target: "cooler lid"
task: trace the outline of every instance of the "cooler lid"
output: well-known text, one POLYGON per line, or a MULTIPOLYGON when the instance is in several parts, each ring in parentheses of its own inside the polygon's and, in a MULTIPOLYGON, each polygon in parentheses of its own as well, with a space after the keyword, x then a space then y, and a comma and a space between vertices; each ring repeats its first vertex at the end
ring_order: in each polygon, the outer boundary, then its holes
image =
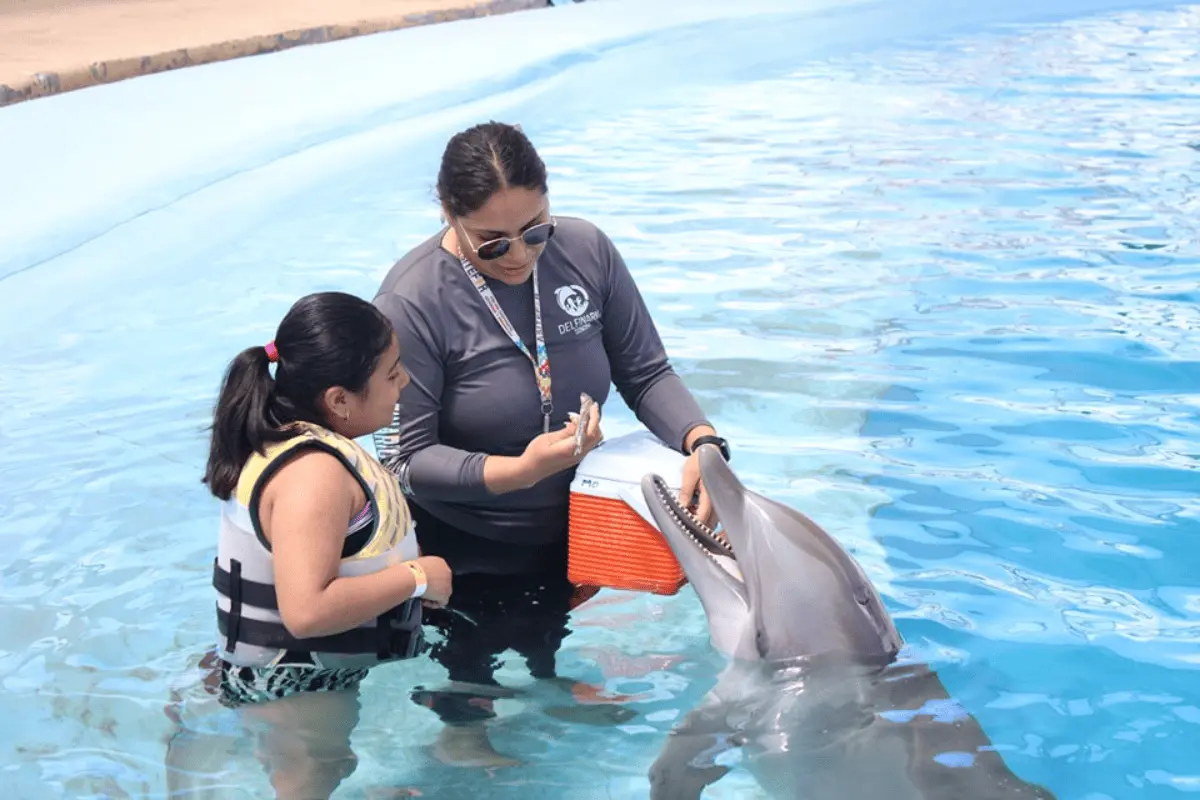
POLYGON ((617 482, 638 485, 646 473, 655 473, 663 477, 669 486, 677 487, 680 482, 685 456, 669 447, 647 429, 642 428, 601 442, 584 457, 576 469, 576 478, 588 477, 617 482))

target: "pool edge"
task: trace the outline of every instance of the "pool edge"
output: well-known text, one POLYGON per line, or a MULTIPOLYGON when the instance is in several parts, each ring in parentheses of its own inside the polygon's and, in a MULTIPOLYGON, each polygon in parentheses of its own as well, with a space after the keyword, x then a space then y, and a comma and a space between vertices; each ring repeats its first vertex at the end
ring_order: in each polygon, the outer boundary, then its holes
POLYGON ((352 24, 329 24, 264 34, 149 54, 110 59, 59 71, 39 72, 15 86, 0 83, 0 107, 66 92, 181 68, 277 52, 297 47, 433 24, 549 7, 547 0, 484 0, 459 7, 410 13, 398 16, 368 19, 352 24))

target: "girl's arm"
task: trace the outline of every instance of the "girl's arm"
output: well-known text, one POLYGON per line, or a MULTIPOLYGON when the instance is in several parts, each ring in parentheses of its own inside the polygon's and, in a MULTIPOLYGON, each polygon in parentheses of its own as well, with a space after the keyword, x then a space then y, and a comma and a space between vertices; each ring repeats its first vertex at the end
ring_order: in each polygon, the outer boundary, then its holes
POLYGON ((416 587, 416 577, 406 562, 393 565, 373 574, 353 577, 337 577, 342 548, 350 521, 366 500, 355 479, 333 455, 319 450, 297 454, 271 478, 264 490, 259 514, 265 537, 272 545, 278 606, 284 626, 298 639, 336 634, 356 627, 409 600, 416 587))

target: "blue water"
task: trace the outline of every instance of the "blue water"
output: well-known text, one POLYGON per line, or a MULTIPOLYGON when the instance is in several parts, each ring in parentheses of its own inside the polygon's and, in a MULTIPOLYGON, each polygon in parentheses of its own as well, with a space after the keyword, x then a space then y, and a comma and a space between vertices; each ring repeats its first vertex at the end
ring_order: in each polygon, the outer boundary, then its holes
MULTIPOLYGON (((0 141, 77 140, 71 150, 24 148, 0 197, 7 227, 0 268, 0 606, 0 777, 12 798, 165 797, 164 742, 182 733, 210 741, 222 797, 266 797, 266 779, 233 715, 205 701, 195 663, 213 641, 210 576, 216 509, 199 484, 206 419, 223 364, 240 348, 267 340, 281 314, 299 294, 334 287, 371 295, 390 262, 437 227, 430 189, 446 136, 490 114, 523 123, 550 166, 554 211, 591 217, 615 238, 635 274, 680 372, 736 449, 739 473, 757 489, 803 509, 848 543, 877 583, 915 655, 930 660, 1019 774, 1067 798, 1166 798, 1200 790, 1200 475, 1197 471, 1200 301, 1200 6, 1072 1, 1058 15, 1015 4, 1001 15, 923 0, 915 21, 891 6, 853 5, 684 27, 630 15, 628 2, 598 2, 310 48, 128 82, 0 110, 0 141), (550 68, 488 78, 491 92, 405 107, 398 89, 286 83, 318 62, 353 73, 364 53, 492 41, 497 30, 531 37, 520 58, 550 57, 550 68), (86 142, 62 126, 67 119, 97 131, 96 118, 123 136, 86 142), (550 54, 545 34, 554 25, 576 48, 550 54), (181 125, 201 108, 207 128, 181 125)), ((571 701, 549 689, 498 703, 492 741, 530 765, 490 774, 438 767, 425 751, 438 729, 433 715, 406 700, 412 684, 438 685, 445 675, 426 661, 377 670, 364 687, 358 770, 337 796, 358 797, 378 783, 420 787, 427 797, 644 798, 647 769, 672 722, 698 701, 718 670, 692 590, 666 598, 607 592, 580 609, 559 661, 560 673, 644 696, 621 725, 584 725, 546 712, 571 701)), ((705 796, 760 798, 752 780, 736 769, 705 796)), ((617 399, 604 417, 610 436, 634 424, 617 399)), ((501 680, 529 686, 517 657, 501 680)))

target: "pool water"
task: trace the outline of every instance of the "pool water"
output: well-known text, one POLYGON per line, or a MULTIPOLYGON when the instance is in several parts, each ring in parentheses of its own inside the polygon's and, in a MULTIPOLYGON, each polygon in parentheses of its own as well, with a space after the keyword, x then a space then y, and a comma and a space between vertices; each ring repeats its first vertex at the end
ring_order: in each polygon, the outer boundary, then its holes
MULTIPOLYGON (((806 511, 849 545, 877 584, 915 656, 930 661, 1019 775, 1067 798, 1166 798, 1200 790, 1200 446, 1200 188, 1200 5, 1132 8, 1033 24, 983 25, 828 53, 780 44, 802 39, 813 19, 800 13, 771 19, 771 51, 734 29, 719 57, 688 78, 677 65, 724 30, 702 26, 650 37, 617 56, 570 65, 498 105, 472 104, 418 124, 389 124, 234 175, 0 279, 0 535, 7 549, 0 570, 0 776, 14 798, 165 797, 165 742, 191 736, 211 745, 204 771, 220 797, 267 797, 267 780, 235 715, 206 700, 195 664, 214 641, 210 568, 215 542, 215 504, 200 484, 207 418, 223 365, 242 347, 267 341, 288 304, 309 291, 339 288, 370 296, 392 261, 438 225, 430 189, 447 135, 491 113, 523 124, 550 167, 554 211, 590 217, 616 240, 641 286, 678 369, 735 448, 738 473, 754 488, 806 511), (677 66, 652 91, 615 88, 655 59, 677 66)), ((530 694, 498 703, 492 741, 528 765, 494 772, 439 767, 426 750, 439 728, 433 714, 407 700, 412 685, 438 686, 445 674, 426 660, 376 670, 363 687, 363 717, 353 740, 361 765, 337 796, 361 797, 376 784, 417 787, 428 797, 645 798, 647 770, 672 723, 700 700, 722 665, 706 642, 703 615, 690 587, 672 598, 606 592, 580 609, 558 662, 560 673, 641 697, 624 719, 599 711, 585 720, 557 690, 531 685, 517 656, 498 675, 530 694)), ((764 797, 751 778, 735 768, 706 797, 764 797)), ((605 411, 606 434, 630 430, 636 423, 617 398, 605 411)))

